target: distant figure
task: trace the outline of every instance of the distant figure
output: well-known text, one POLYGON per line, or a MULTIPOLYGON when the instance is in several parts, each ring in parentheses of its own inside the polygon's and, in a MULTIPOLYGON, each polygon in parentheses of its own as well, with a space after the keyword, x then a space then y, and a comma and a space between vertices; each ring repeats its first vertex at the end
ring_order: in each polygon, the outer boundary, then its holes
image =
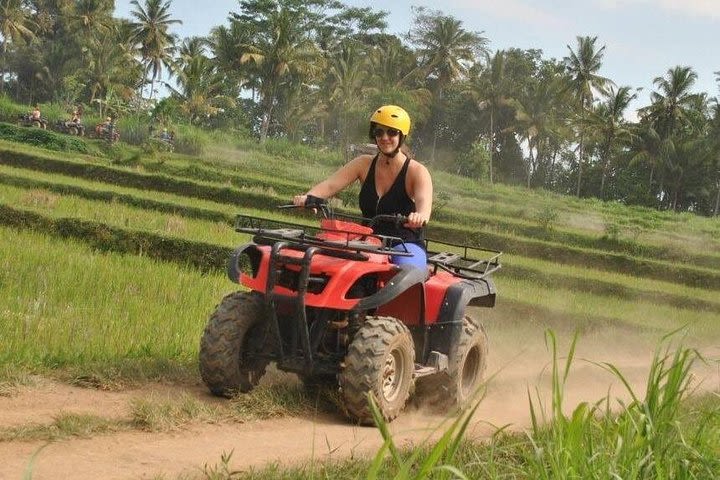
POLYGON ((34 107, 30 114, 30 121, 33 122, 38 122, 39 126, 44 129, 47 127, 45 119, 42 118, 41 112, 37 103, 34 107))
POLYGON ((81 116, 80 112, 76 109, 72 112, 71 120, 68 122, 68 126, 77 126, 77 127, 81 126, 82 122, 81 120, 81 116))

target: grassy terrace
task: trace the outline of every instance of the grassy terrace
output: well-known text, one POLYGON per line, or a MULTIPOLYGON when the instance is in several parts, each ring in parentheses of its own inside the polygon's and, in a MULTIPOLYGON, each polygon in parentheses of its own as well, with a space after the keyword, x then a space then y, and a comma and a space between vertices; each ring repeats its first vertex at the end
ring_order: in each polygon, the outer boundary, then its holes
POLYGON ((0 228, 1 239, 0 258, 0 321, 3 331, 3 347, 0 357, 1 371, 10 366, 34 369, 88 368, 100 363, 116 372, 135 366, 139 369, 126 374, 132 376, 149 376, 156 367, 164 376, 172 376, 174 365, 189 369, 194 366, 198 343, 206 317, 223 294, 232 290, 232 286, 222 274, 203 275, 193 270, 135 255, 105 254, 97 253, 80 243, 47 238, 39 233, 0 228))
MULTIPOLYGON (((73 195, 60 195, 40 189, 30 189, 2 184, 2 175, 0 171, 0 192, 4 204, 13 205, 20 209, 32 211, 54 218, 73 218, 90 220, 118 227, 127 228, 230 247, 241 241, 241 237, 232 231, 231 224, 233 216, 230 212, 235 209, 225 205, 201 201, 196 207, 195 200, 190 206, 177 202, 181 197, 165 195, 166 203, 159 198, 153 199, 154 194, 134 192, 128 189, 116 189, 107 193, 112 194, 98 200, 91 200, 73 195), (134 199, 136 203, 153 202, 152 209, 136 207, 114 199, 123 196, 134 199), (164 206, 161 212, 158 205, 164 206), (199 211, 204 215, 195 215, 199 211)), ((534 269, 526 256, 512 255, 509 251, 505 261, 509 267, 516 265, 525 267, 524 274, 533 278, 531 270, 546 271, 548 275, 558 273, 560 266, 549 263, 536 263, 534 269)), ((255 210, 243 210, 244 213, 271 215, 277 218, 289 218, 280 215, 276 212, 263 212, 255 210)), ((672 265, 656 262, 657 266, 668 265, 668 271, 672 273, 672 265)), ((698 269, 712 274, 713 270, 709 269, 702 270, 698 269)), ((85 192, 92 191, 86 187, 85 192)), ((668 281, 673 282, 671 276, 668 281)))
MULTIPOLYGON (((720 284, 713 271, 700 267, 689 265, 672 266, 666 262, 621 253, 567 246, 562 243, 532 239, 526 236, 493 233, 457 225, 440 222, 434 222, 430 233, 461 242, 469 241, 482 246, 488 245, 503 250, 512 251, 524 256, 552 259, 559 262, 580 265, 592 265, 599 269, 625 271, 656 278, 674 278, 679 282, 699 286, 716 286, 720 284)), ((0 157, 0 161, 73 174, 114 184, 127 185, 142 189, 171 192, 177 195, 184 193, 193 199, 204 199, 256 208, 268 208, 288 200, 283 197, 211 184, 206 182, 192 182, 171 177, 140 173, 127 169, 88 164, 84 162, 58 161, 52 158, 26 157, 23 163, 17 158, 0 157)), ((702 256, 691 257, 697 264, 713 266, 715 261, 702 256)), ((21 183, 16 174, 3 176, 6 183, 21 183)), ((55 184, 54 190, 63 190, 55 184)), ((688 262, 683 258, 682 263, 688 262)))
MULTIPOLYGON (((438 181, 443 181, 436 207, 436 217, 440 220, 469 225, 487 232, 540 239, 570 245, 672 260, 690 261, 698 265, 720 266, 720 230, 711 222, 688 215, 673 215, 669 213, 607 205, 589 200, 568 199, 540 192, 522 192, 522 202, 518 202, 517 189, 514 200, 508 192, 501 195, 491 194, 494 199, 489 203, 482 199, 488 195, 470 180, 448 176, 440 172, 438 181), (677 240, 663 232, 675 232, 680 226, 686 235, 677 240), (693 235, 692 252, 687 251, 687 235, 693 235), (548 210, 556 219, 542 219, 548 210), (609 236, 605 229, 609 225, 616 229, 609 236), (698 241, 703 243, 702 253, 697 252, 698 241)), ((316 165, 310 168, 316 178, 300 183, 296 178, 280 178, 281 171, 298 172, 298 167, 281 160, 264 160, 277 166, 274 176, 255 173, 238 167, 222 169, 211 160, 195 160, 173 157, 154 160, 131 159, 110 165, 107 160, 83 159, 80 165, 68 158, 45 154, 39 148, 30 157, 0 143, 1 161, 8 164, 60 173, 84 176, 122 185, 140 182, 146 187, 167 191, 172 186, 162 179, 175 178, 174 189, 198 197, 197 185, 213 185, 217 188, 237 187, 241 190, 263 193, 276 202, 286 201, 293 194, 304 189, 329 171, 327 165, 316 165)), ((354 196, 351 192, 341 196, 346 203, 354 205, 354 196)), ((497 186, 491 188, 497 192, 507 191, 509 187, 497 186)), ((201 196, 210 196, 218 194, 206 191, 201 196)))
MULTIPOLYGON (((321 156, 319 162, 305 157, 293 169, 288 159, 262 151, 241 151, 217 146, 201 160, 176 155, 148 160, 138 156, 113 162, 109 159, 44 151, 40 149, 0 141, 0 218, 5 225, 25 225, 21 232, 3 227, 3 263, 8 264, 19 257, 27 268, 6 274, 1 288, 26 284, 26 291, 3 291, 2 321, 11 325, 12 347, 3 360, 38 365, 82 363, 84 359, 132 358, 148 351, 151 357, 183 362, 193 358, 200 329, 208 312, 221 296, 234 288, 221 273, 228 250, 247 239, 231 229, 234 216, 237 212, 282 218, 273 207, 337 167, 331 155, 321 156), (138 297, 157 298, 157 292, 143 290, 152 287, 176 292, 192 289, 192 285, 166 284, 176 271, 191 284, 211 279, 212 293, 205 290, 190 296, 203 305, 183 307, 183 318, 174 318, 178 302, 168 300, 143 317, 141 307, 124 309, 123 321, 140 316, 133 339, 147 338, 162 318, 172 317, 174 337, 153 348, 130 341, 122 325, 105 320, 85 332, 94 338, 79 351, 67 345, 75 337, 70 333, 52 342, 48 353, 65 346, 65 354, 42 353, 26 341, 32 322, 17 326, 18 318, 43 318, 56 323, 65 332, 74 332, 80 311, 93 318, 106 318, 114 307, 91 304, 81 295, 96 284, 97 301, 103 298, 110 302, 140 288, 138 297), (79 289, 65 288, 72 277, 85 278, 77 272, 58 278, 60 268, 53 268, 55 295, 41 295, 50 285, 24 281, 51 265, 58 265, 64 271, 96 271, 92 280, 79 289), (139 287, 129 271, 144 269, 149 282, 146 287, 139 287), (46 262, 63 251, 64 241, 73 247, 67 261, 46 262), (127 270, 118 267, 100 268, 103 259, 110 263, 143 262, 127 270), (21 255, 14 246, 23 244, 35 245, 21 255), (116 328, 119 340, 113 347, 100 337, 114 338, 116 328), (101 255, 95 249, 116 252, 101 255), (158 263, 146 257, 172 261, 158 263), (208 273, 203 276, 188 264, 208 273), (55 252, 37 256, 30 252, 55 252), (119 288, 108 293, 106 285, 119 288), (38 307, 37 298, 47 299, 38 307)), ((687 324, 692 337, 715 336, 719 333, 720 245, 715 220, 634 209, 501 186, 480 190, 472 181, 438 172, 435 189, 448 195, 438 199, 438 218, 429 231, 447 239, 495 246, 505 251, 504 268, 495 278, 501 293, 497 310, 483 312, 495 323, 524 321, 555 326, 568 325, 587 331, 605 328, 631 329, 652 335, 687 324), (597 227, 602 222, 640 225, 641 232, 633 242, 603 239, 597 227), (551 229, 540 229, 535 216, 545 209, 560 212, 551 229), (660 242, 650 237, 670 229, 679 239, 667 234, 660 242), (697 244, 709 246, 697 254, 697 244), (576 219, 586 217, 584 226, 576 219)))

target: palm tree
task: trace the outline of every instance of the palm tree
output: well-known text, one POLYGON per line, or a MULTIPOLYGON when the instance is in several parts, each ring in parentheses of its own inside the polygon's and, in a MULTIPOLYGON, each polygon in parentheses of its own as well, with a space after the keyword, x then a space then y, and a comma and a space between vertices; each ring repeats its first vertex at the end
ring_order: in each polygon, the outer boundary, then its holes
MULTIPOLYGON (((563 95, 563 87, 559 81, 538 79, 529 83, 526 87, 522 89, 518 99, 508 99, 504 102, 516 108, 516 120, 519 133, 527 141, 529 157, 527 164, 527 186, 530 187, 532 178, 540 169, 544 159, 550 156, 551 139, 561 136, 562 127, 558 119, 558 105, 563 95)), ((545 170, 551 170, 549 164, 545 170)))
POLYGON ((601 174, 600 198, 604 200, 604 192, 610 161, 619 144, 628 143, 632 134, 624 117, 624 112, 632 101, 637 98, 637 93, 631 93, 631 88, 627 86, 620 87, 617 91, 611 86, 608 93, 606 102, 600 104, 595 110, 590 113, 587 124, 593 131, 598 141, 602 175, 601 174))
POLYGON ((263 22, 266 26, 253 43, 240 45, 243 52, 240 59, 242 63, 252 63, 256 68, 256 74, 258 79, 263 112, 259 135, 261 143, 266 139, 278 97, 278 90, 284 78, 290 75, 311 75, 322 70, 323 66, 319 59, 319 52, 309 35, 308 26, 303 23, 302 18, 298 18, 298 13, 283 5, 275 10, 267 12, 263 22))
POLYGON ((155 80, 162 75, 163 66, 171 71, 172 60, 175 49, 174 44, 177 37, 169 32, 169 28, 175 24, 182 24, 182 21, 171 18, 169 11, 171 4, 171 0, 145 0, 145 7, 141 6, 138 0, 132 0, 131 4, 136 8, 129 13, 137 20, 133 24, 135 41, 139 43, 142 60, 145 66, 144 71, 144 79, 152 72, 149 99, 153 98, 155 80))
POLYGON ((69 25, 70 29, 86 41, 90 39, 95 39, 104 36, 109 33, 113 25, 112 14, 114 8, 114 4, 113 0, 79 0, 73 4, 73 9, 69 16, 69 25))
MULTIPOLYGON (((632 128, 630 151, 630 165, 643 164, 648 164, 650 168, 648 184, 648 192, 654 196, 653 185, 655 173, 662 165, 665 158, 672 154, 673 146, 672 142, 661 138, 649 120, 641 117, 641 121, 632 128)), ((663 186, 661 181, 660 189, 662 192, 663 186)))
POLYGON ((110 37, 111 41, 103 40, 92 40, 87 43, 88 62, 84 72, 84 76, 90 95, 90 103, 94 102, 96 98, 103 98, 111 89, 124 98, 130 98, 132 90, 136 87, 135 78, 139 78, 141 68, 135 59, 131 46, 123 42, 119 32, 115 31, 110 37))
MULTIPOLYGON (((639 110, 640 115, 647 121, 657 135, 662 148, 662 154, 659 158, 658 167, 661 167, 661 194, 664 189, 665 177, 666 172, 670 174, 669 179, 673 176, 680 174, 680 165, 682 158, 677 152, 681 145, 686 142, 687 133, 693 129, 692 125, 698 109, 699 95, 693 94, 691 90, 697 78, 697 74, 689 67, 678 66, 667 70, 665 77, 656 77, 653 82, 657 89, 651 93, 651 105, 639 110)), ((672 202, 674 206, 678 205, 675 197, 672 202)))
POLYGON ((242 46, 250 44, 255 35, 249 25, 232 20, 228 26, 219 26, 212 29, 207 40, 210 54, 217 66, 218 73, 224 76, 223 82, 225 94, 234 98, 239 98, 243 89, 249 90, 254 102, 258 85, 256 78, 251 76, 253 65, 241 62, 243 51, 242 46))
POLYGON ((0 67, 0 93, 4 92, 4 84, 5 70, 9 46, 22 40, 29 40, 36 37, 31 29, 33 25, 29 11, 22 0, 0 0, 0 34, 3 38, 2 59, 2 63, 0 67))
POLYGON ((656 129, 663 138, 670 138, 680 129, 687 125, 691 119, 687 115, 692 111, 698 96, 690 92, 697 79, 697 73, 690 67, 677 66, 668 70, 665 77, 656 77, 653 82, 657 90, 651 93, 651 105, 645 109, 654 123, 656 129))
POLYGON ((177 89, 166 83, 166 86, 179 101, 182 109, 188 116, 191 123, 196 123, 201 119, 216 115, 224 107, 235 107, 234 99, 225 95, 224 80, 224 75, 218 72, 218 64, 210 59, 205 54, 206 39, 199 37, 193 37, 185 40, 180 48, 180 54, 176 64, 176 77, 177 89))
POLYGON ((350 117, 364 104, 368 81, 366 73, 368 69, 368 58, 361 44, 349 39, 339 45, 336 52, 330 52, 328 75, 325 89, 328 93, 327 101, 333 111, 339 116, 339 128, 343 151, 347 153, 350 140, 350 117))
POLYGON ((469 87, 466 93, 470 95, 480 115, 485 111, 489 118, 489 125, 488 134, 490 145, 489 180, 492 185, 494 180, 493 171, 493 160, 495 148, 496 128, 495 120, 503 109, 510 108, 515 100, 511 97, 509 82, 505 75, 505 51, 497 51, 489 61, 489 67, 484 71, 470 80, 469 87))
MULTIPOLYGON (((415 13, 415 25, 410 35, 411 40, 418 46, 417 54, 421 58, 416 72, 431 81, 436 112, 440 109, 446 87, 454 80, 465 77, 470 67, 488 53, 487 46, 488 40, 479 33, 465 30, 462 26, 462 22, 450 16, 444 16, 438 12, 428 13, 422 8, 416 8, 415 13)), ((433 141, 430 160, 434 160, 438 129, 436 113, 436 120, 433 129, 433 141)))
POLYGON ((563 58, 570 77, 569 88, 573 91, 577 99, 581 117, 578 127, 579 134, 578 157, 578 168, 576 196, 580 196, 584 158, 584 127, 586 114, 593 103, 595 91, 604 93, 606 85, 611 84, 611 80, 598 74, 601 67, 606 46, 596 49, 595 44, 598 37, 583 37, 577 36, 577 47, 574 52, 568 44, 567 48, 570 52, 570 56, 563 58))

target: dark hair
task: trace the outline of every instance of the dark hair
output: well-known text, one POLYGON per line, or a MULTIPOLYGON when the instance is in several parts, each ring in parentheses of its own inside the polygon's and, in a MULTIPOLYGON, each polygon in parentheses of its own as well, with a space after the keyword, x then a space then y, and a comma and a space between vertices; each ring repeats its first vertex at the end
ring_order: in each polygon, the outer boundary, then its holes
POLYGON ((411 159, 415 159, 415 157, 414 153, 411 149, 407 144, 408 143, 404 142, 400 145, 400 151, 404 154, 409 158, 411 159))

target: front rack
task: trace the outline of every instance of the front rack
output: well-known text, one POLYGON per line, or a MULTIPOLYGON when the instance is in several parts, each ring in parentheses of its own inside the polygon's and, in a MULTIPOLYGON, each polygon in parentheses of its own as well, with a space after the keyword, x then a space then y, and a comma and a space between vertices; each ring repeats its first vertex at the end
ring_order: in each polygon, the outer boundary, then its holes
POLYGON ((237 215, 235 223, 235 231, 252 234, 255 242, 263 244, 270 244, 280 241, 288 242, 290 248, 306 248, 310 246, 315 246, 331 251, 343 251, 359 253, 371 253, 396 256, 411 256, 411 255, 401 238, 376 234, 365 234, 344 230, 317 227, 281 220, 274 220, 244 215, 237 215), (318 236, 323 232, 333 234, 336 238, 329 239, 318 236), (402 249, 398 250, 398 245, 402 245, 402 249))
MULTIPOLYGON (((237 215, 234 230, 253 235, 253 240, 257 243, 269 245, 280 241, 288 243, 287 247, 304 250, 311 246, 319 247, 332 255, 343 256, 343 251, 357 259, 368 259, 361 253, 371 253, 395 256, 408 256, 412 255, 400 238, 376 234, 361 234, 351 231, 318 227, 281 220, 275 220, 244 215, 237 215), (318 236, 323 232, 333 233, 337 238, 329 239, 318 236), (397 250, 397 245, 402 245, 403 249, 397 250)), ((431 239, 425 240, 428 259, 428 263, 434 271, 443 270, 463 279, 478 280, 483 279, 501 268, 500 259, 502 252, 495 250, 469 246, 431 239)), ((352 220, 358 218, 347 216, 352 220)))

